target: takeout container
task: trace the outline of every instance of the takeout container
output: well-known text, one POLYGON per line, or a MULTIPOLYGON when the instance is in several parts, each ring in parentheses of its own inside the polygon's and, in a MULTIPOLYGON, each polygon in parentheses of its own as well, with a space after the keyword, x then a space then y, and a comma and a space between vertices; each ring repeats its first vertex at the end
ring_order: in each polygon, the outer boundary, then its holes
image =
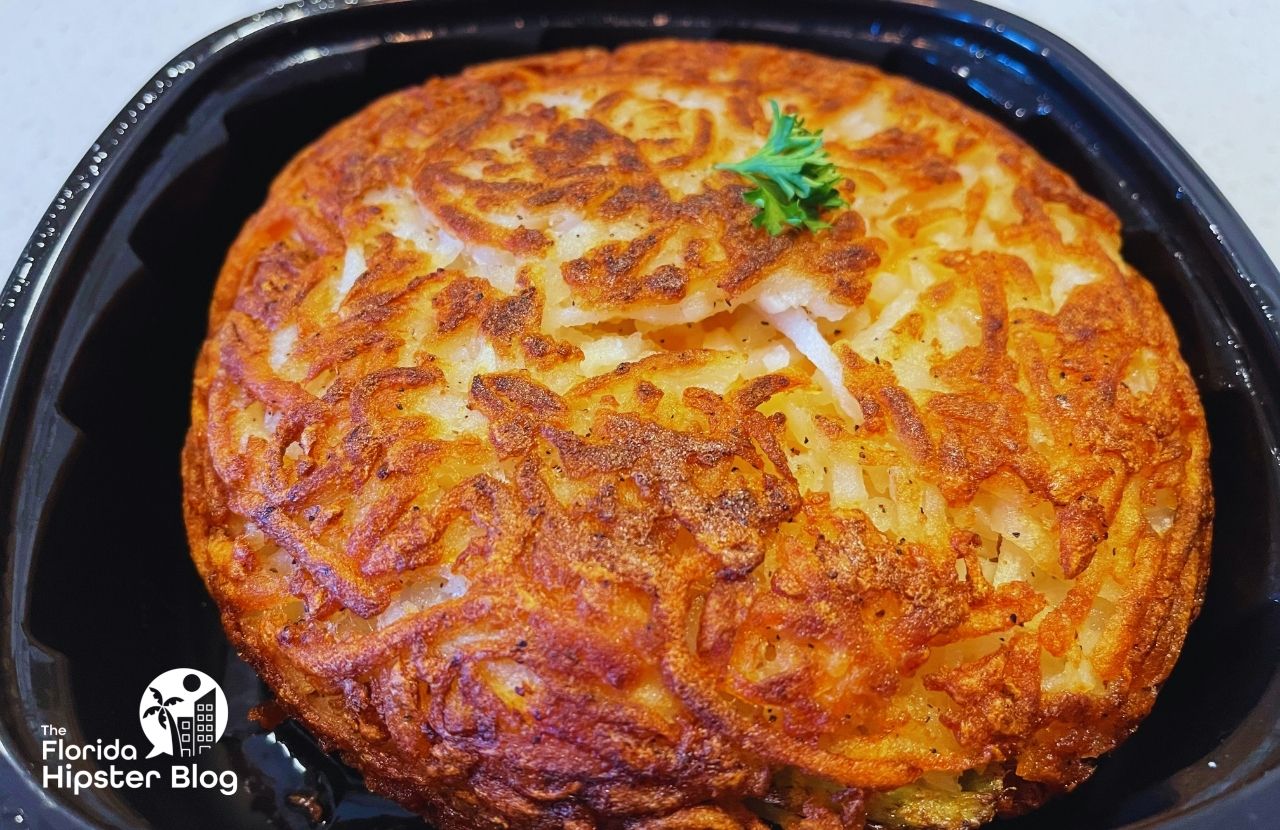
POLYGON ((357 777, 288 722, 269 733, 248 719, 248 709, 268 698, 256 676, 231 652, 187 552, 180 514, 179 450, 186 427, 192 362, 204 334, 207 303, 225 251, 283 163, 330 125, 382 94, 489 59, 590 44, 607 46, 657 36, 766 41, 868 62, 954 95, 1012 129, 1116 211, 1124 221, 1124 255, 1155 284, 1178 330, 1208 413, 1217 504, 1213 569, 1204 610, 1150 718, 1077 792, 1005 828, 1263 828, 1280 822, 1280 465, 1280 330, 1272 314, 1280 303, 1280 277, 1240 219, 1192 161, 1124 91, 1072 47, 1017 17, 965 0, 930 2, 735 1, 712 7, 682 3, 462 2, 314 2, 293 4, 241 21, 191 46, 157 74, 101 136, 51 206, 0 296, 0 509, 4 572, 0 685, 0 826, 60 828, 419 827, 418 820, 364 790, 357 777), (227 736, 200 759, 201 767, 239 772, 237 795, 186 789, 93 790, 74 797, 41 788, 39 727, 60 724, 79 742, 119 739, 146 746, 136 721, 137 702, 150 677, 183 665, 202 669, 222 682, 232 709, 227 736))

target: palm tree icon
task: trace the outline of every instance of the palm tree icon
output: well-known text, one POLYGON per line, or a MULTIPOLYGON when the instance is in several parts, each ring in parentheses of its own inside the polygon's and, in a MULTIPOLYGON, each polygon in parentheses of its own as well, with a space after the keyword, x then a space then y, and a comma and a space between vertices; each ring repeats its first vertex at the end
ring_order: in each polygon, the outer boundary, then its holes
POLYGON ((173 697, 166 699, 153 687, 148 688, 158 705, 149 707, 143 714, 143 718, 156 716, 160 726, 170 733, 171 749, 176 751, 176 746, 172 746, 176 732, 176 725, 168 708, 184 701, 179 697, 173 697))

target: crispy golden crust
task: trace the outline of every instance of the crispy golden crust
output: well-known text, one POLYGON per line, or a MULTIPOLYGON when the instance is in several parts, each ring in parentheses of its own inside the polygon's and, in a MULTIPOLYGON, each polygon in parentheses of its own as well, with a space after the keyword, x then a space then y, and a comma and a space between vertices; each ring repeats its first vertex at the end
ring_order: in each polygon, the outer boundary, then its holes
POLYGON ((1074 787, 1148 712, 1202 600, 1212 513, 1204 416, 1170 324, 1149 284, 1120 259, 1117 218, 1013 136, 949 98, 859 65, 764 46, 655 42, 492 63, 386 97, 332 130, 291 162, 231 249, 215 291, 182 461, 191 551, 233 641, 295 715, 384 792, 448 828, 757 828, 761 818, 807 828, 967 826, 1074 787), (851 208, 830 214, 830 231, 771 236, 751 226, 741 179, 712 165, 751 154, 767 130, 770 97, 822 128, 851 208))

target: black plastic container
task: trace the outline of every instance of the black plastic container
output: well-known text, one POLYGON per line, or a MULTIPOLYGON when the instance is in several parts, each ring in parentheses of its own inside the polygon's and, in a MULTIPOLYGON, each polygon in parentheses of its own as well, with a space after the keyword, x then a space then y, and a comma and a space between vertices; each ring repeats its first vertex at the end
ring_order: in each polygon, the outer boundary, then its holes
POLYGON ((284 162, 331 124, 383 93, 487 59, 586 44, 608 45, 657 36, 768 41, 869 62, 952 94, 1009 126, 1115 210, 1125 223, 1125 255, 1153 281, 1173 318, 1208 411, 1218 512, 1209 600, 1152 715, 1079 791, 1006 828, 1265 828, 1280 826, 1280 412, 1280 331, 1272 314, 1280 294, 1280 276, 1232 209, 1168 135, 1120 88, 1072 48, 1025 21, 972 2, 735 1, 715 9, 682 4, 549 2, 299 3, 249 19, 194 44, 157 75, 94 145, 34 236, 0 297, 0 488, 4 577, 0 686, 0 827, 420 827, 418 820, 364 791, 358 778, 288 723, 269 733, 247 720, 248 709, 267 698, 256 676, 230 651, 187 553, 180 517, 179 449, 186 426, 190 376, 213 282, 225 250, 284 162), (149 679, 174 666, 198 667, 218 678, 231 700, 229 732, 200 765, 239 771, 241 787, 233 797, 208 790, 91 790, 77 798, 41 787, 40 725, 62 725, 76 742, 115 739, 145 745, 136 721, 136 704, 149 679))

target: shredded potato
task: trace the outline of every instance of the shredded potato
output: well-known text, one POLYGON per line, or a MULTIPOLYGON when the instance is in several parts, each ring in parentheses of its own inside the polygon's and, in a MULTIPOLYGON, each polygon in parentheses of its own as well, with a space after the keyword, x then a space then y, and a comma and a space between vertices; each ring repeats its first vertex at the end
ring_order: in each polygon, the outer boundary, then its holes
POLYGON ((862 66, 765 46, 656 42, 491 63, 384 98, 324 136, 287 166, 230 251, 213 299, 209 334, 197 368, 183 474, 191 550, 234 642, 293 714, 383 791, 448 830, 798 828, 969 828, 1074 788, 1150 708, 1203 597, 1212 513, 1204 416, 1170 324, 1149 284, 1121 259, 1117 218, 1014 137, 951 99, 862 66), (771 235, 754 226, 742 179, 714 164, 751 155, 768 129, 770 99, 805 116, 844 178, 828 230, 771 235))

